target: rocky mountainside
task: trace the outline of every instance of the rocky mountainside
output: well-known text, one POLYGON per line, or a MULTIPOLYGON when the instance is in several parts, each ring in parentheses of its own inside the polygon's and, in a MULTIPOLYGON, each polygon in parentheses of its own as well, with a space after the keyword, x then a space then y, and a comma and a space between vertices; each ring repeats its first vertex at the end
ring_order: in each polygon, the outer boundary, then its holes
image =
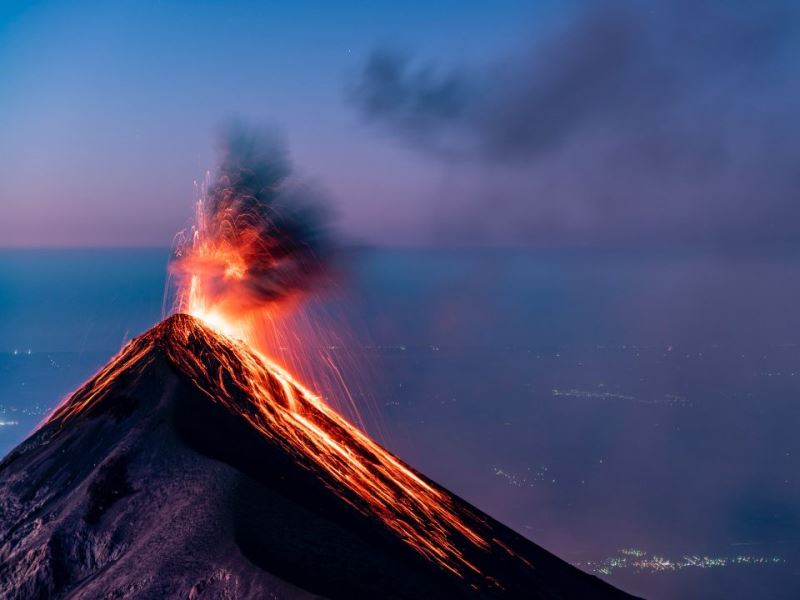
POLYGON ((58 408, 48 421, 0 463, 0 599, 222 598, 624 598, 630 596, 558 559, 421 475, 350 426, 282 370, 243 345, 218 334, 190 316, 175 315, 129 343, 117 357, 58 408))

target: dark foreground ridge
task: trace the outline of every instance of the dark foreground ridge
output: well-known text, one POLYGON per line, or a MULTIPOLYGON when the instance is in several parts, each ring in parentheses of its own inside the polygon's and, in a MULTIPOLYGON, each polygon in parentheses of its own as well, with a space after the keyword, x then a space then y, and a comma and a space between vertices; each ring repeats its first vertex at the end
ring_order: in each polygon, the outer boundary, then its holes
POLYGON ((217 334, 190 316, 174 315, 130 343, 117 357, 56 410, 51 419, 0 462, 0 599, 188 598, 542 598, 627 598, 626 594, 560 560, 427 479, 338 420, 299 387, 237 343, 217 334))

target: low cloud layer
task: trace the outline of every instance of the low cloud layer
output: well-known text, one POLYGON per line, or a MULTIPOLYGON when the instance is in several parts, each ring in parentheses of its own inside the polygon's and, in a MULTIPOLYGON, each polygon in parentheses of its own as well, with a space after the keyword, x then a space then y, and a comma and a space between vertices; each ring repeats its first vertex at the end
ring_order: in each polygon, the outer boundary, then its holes
POLYGON ((423 65, 398 52, 375 51, 350 90, 351 100, 367 121, 446 165, 447 181, 440 230, 457 242, 476 236, 491 241, 617 245, 684 241, 747 244, 796 241, 800 183, 800 103, 800 10, 795 3, 775 0, 760 3, 712 1, 664 0, 646 3, 623 1, 575 4, 572 18, 525 44, 526 50, 483 66, 446 67, 423 65))

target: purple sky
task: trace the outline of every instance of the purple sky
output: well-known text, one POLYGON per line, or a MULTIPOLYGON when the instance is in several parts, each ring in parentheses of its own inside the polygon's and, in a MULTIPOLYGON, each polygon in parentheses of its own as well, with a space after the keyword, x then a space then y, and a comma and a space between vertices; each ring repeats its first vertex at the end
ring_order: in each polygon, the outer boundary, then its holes
POLYGON ((214 167, 214 134, 220 123, 233 116, 283 129, 299 174, 326 189, 347 238, 381 244, 525 245, 566 246, 701 242, 759 244, 795 241, 798 138, 797 11, 782 0, 758 3, 670 0, 646 2, 508 2, 348 3, 301 2, 279 7, 240 2, 169 3, 145 7, 136 2, 10 2, 0 9, 0 206, 0 246, 165 246, 189 218, 195 180, 214 167))

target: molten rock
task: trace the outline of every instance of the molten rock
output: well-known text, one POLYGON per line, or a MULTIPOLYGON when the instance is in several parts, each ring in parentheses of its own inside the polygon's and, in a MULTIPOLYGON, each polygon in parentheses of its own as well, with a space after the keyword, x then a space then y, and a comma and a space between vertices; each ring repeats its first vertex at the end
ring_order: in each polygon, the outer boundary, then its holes
POLYGON ((623 598, 627 595, 563 562, 419 474, 364 435, 268 359, 185 315, 173 316, 135 340, 56 411, 47 422, 0 463, 0 597, 10 599, 49 598, 442 598, 446 597, 623 598))

